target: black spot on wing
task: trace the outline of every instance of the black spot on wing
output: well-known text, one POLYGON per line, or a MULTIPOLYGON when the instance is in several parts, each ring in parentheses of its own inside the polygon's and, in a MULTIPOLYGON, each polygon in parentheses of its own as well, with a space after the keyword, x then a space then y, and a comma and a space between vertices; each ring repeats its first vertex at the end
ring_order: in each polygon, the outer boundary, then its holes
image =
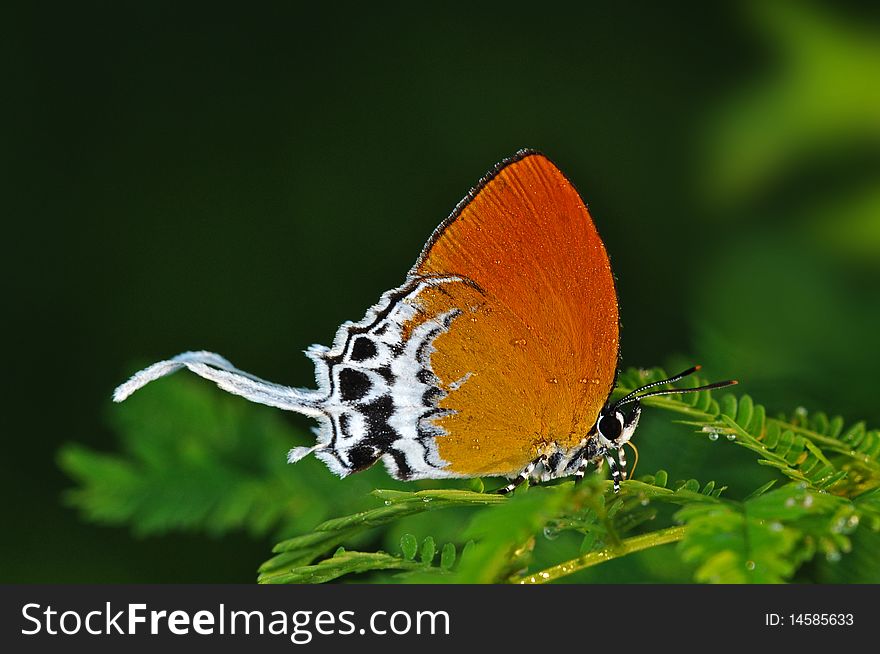
POLYGON ((393 373, 390 365, 385 365, 374 369, 374 373, 375 372, 380 375, 389 386, 393 384, 397 380, 393 373))
POLYGON ((368 394, 372 386, 369 376, 361 371, 351 368, 342 368, 339 372, 339 390, 342 401, 353 401, 360 400, 368 394))
POLYGON ((339 431, 343 437, 351 437, 350 422, 350 414, 344 413, 339 416, 339 431))
POLYGON ((378 460, 381 455, 372 445, 360 444, 351 448, 346 452, 351 465, 352 472, 357 472, 370 467, 378 460))
POLYGON ((401 436, 390 426, 389 421, 394 412, 394 401, 390 395, 384 395, 370 402, 359 405, 358 410, 363 414, 367 424, 367 440, 378 449, 386 452, 394 442, 401 436))
POLYGON ((365 336, 358 336, 354 341, 351 349, 350 358, 352 361, 361 362, 372 358, 376 356, 378 352, 378 349, 376 345, 372 340, 365 336))
POLYGON ((397 469, 396 478, 402 480, 407 480, 411 478, 413 473, 412 469, 406 459, 405 455, 401 452, 395 449, 392 449, 388 452, 393 459, 397 469))

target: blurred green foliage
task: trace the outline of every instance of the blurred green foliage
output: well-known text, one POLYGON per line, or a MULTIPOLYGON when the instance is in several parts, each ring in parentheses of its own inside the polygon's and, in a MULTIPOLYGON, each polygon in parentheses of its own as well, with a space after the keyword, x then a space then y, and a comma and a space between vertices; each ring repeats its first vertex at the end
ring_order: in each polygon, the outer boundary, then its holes
POLYGON ((692 286, 692 318, 697 354, 726 370, 735 365, 757 396, 771 397, 781 405, 834 406, 839 412, 879 420, 871 376, 880 359, 880 350, 872 344, 880 317, 880 130, 880 25, 855 11, 850 14, 814 3, 748 3, 746 15, 771 60, 761 73, 728 94, 706 121, 701 192, 712 216, 727 223, 723 239, 703 261, 711 270, 692 286))
MULTIPOLYGON (((750 18, 773 52, 775 62, 772 70, 747 85, 724 105, 706 143, 713 165, 707 169, 707 189, 721 200, 739 202, 764 191, 804 164, 804 158, 829 158, 846 150, 876 149, 880 145, 880 34, 874 25, 862 25, 852 19, 844 19, 830 10, 806 3, 788 2, 751 2, 750 18)), ((835 225, 847 233, 849 223, 835 225)))
MULTIPOLYGON (((2 469, 5 526, 18 536, 0 542, 0 577, 5 581, 250 581, 273 542, 305 534, 334 516, 375 508, 374 488, 419 492, 440 484, 399 484, 377 469, 340 481, 315 462, 283 463, 289 446, 309 443, 308 422, 247 405, 190 380, 176 379, 145 391, 128 406, 109 408, 109 393, 134 367, 131 358, 158 359, 190 347, 213 349, 270 379, 306 386, 313 370, 299 351, 312 342, 326 343, 340 321, 357 317, 382 291, 398 284, 432 229, 490 164, 524 146, 542 148, 576 181, 593 213, 618 277, 625 365, 663 363, 672 370, 700 361, 714 378, 736 376, 771 415, 804 407, 880 425, 875 394, 880 316, 879 11, 862 3, 755 2, 576 6, 540 11, 524 3, 443 8, 411 5, 330 8, 271 5, 252 11, 195 8, 172 3, 122 7, 18 7, 3 43, 10 101, 4 140, 8 251, 2 262, 14 337, 8 340, 2 469)), ((780 474, 737 443, 693 437, 658 411, 646 411, 638 437, 642 469, 667 471, 672 480, 715 481, 734 505, 780 474)), ((455 506, 411 515, 350 536, 345 552, 379 552, 417 564, 426 538, 435 542, 434 572, 406 569, 411 579, 454 576, 466 563, 464 533, 479 508, 455 506), (403 537, 416 539, 416 557, 402 556, 403 537), (438 563, 448 545, 456 550, 452 565, 438 563)), ((709 568, 698 543, 691 549, 649 547, 560 578, 559 582, 670 582, 742 573, 740 554, 709 568)), ((786 563, 767 561, 763 573, 821 582, 878 581, 880 536, 861 524, 838 560, 820 553, 806 560, 787 530, 809 531, 795 520, 777 538, 786 563)), ((538 535, 529 557, 532 571, 603 551, 604 525, 580 520, 581 530, 538 535)), ((673 524, 676 508, 651 500, 652 524, 673 524)), ((739 508, 726 508, 725 521, 752 525, 739 508)), ((648 533, 640 522, 622 540, 648 533)))
MULTIPOLYGON (((285 454, 296 440, 274 410, 257 410, 232 398, 220 398, 203 384, 181 383, 133 398, 130 407, 112 413, 112 420, 121 438, 117 454, 100 454, 76 444, 61 449, 59 463, 80 485, 65 495, 70 504, 83 508, 89 520, 110 525, 131 525, 137 535, 161 534, 173 530, 187 530, 219 535, 237 528, 255 536, 286 536, 305 525, 316 524, 343 510, 365 503, 365 495, 378 483, 388 484, 387 476, 377 469, 340 484, 327 479, 325 466, 311 457, 290 476, 285 454)), ((302 444, 309 438, 306 434, 299 439, 302 444)))

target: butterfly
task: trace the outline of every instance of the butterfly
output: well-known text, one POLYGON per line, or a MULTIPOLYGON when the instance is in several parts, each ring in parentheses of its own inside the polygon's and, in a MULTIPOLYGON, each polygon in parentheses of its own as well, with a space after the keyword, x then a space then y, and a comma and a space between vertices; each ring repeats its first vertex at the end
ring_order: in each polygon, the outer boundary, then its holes
POLYGON ((526 479, 544 481, 571 476, 581 480, 589 465, 607 462, 616 492, 627 472, 623 446, 631 441, 641 415, 640 399, 656 395, 697 391, 737 383, 731 380, 688 389, 650 389, 672 383, 696 371, 698 367, 642 387, 612 402, 619 362, 619 321, 617 296, 608 255, 586 206, 573 185, 547 156, 533 150, 522 150, 499 163, 472 189, 433 233, 402 285, 384 293, 359 321, 341 324, 330 347, 312 345, 305 353, 315 364, 317 389, 294 388, 270 382, 238 369, 217 353, 186 352, 138 372, 113 392, 117 403, 151 381, 185 368, 216 383, 221 389, 259 403, 303 414, 317 420, 315 445, 290 449, 288 461, 293 463, 312 453, 340 477, 363 470, 381 460, 393 477, 402 480, 499 476, 512 480, 502 491, 509 492, 526 479))

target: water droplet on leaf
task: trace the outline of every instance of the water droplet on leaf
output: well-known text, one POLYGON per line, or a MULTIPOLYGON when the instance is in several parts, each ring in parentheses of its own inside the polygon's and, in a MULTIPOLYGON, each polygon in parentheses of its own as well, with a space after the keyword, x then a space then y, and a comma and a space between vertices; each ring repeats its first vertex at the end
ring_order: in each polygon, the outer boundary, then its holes
POLYGON ((543 536, 549 540, 553 540, 557 539, 559 535, 559 531, 549 526, 545 526, 543 530, 543 536))

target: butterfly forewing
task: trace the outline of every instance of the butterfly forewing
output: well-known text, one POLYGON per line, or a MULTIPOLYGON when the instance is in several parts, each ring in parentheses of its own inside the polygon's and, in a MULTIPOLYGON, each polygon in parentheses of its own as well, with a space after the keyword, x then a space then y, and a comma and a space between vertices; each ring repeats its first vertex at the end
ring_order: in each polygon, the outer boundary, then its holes
POLYGON ((422 315, 433 316, 459 311, 447 330, 435 338, 429 364, 446 394, 439 402, 440 413, 432 420, 443 431, 436 439, 440 456, 449 463, 450 471, 464 475, 515 474, 542 452, 573 447, 590 431, 613 386, 618 357, 618 305, 608 257, 588 211, 574 187, 550 160, 537 153, 525 152, 497 167, 436 231, 410 275, 415 276, 457 276, 468 282, 430 287, 416 299, 422 315))

